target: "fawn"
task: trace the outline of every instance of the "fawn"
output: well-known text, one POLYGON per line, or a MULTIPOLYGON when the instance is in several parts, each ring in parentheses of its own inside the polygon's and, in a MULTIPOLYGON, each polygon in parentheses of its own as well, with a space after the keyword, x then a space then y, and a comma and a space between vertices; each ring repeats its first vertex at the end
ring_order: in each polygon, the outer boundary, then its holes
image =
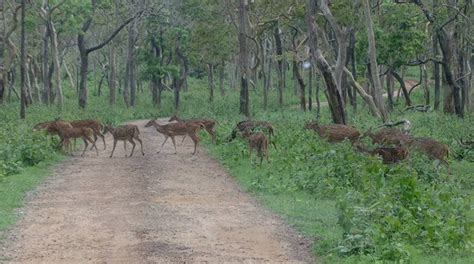
POLYGON ((397 128, 391 127, 389 128, 382 128, 374 132, 370 129, 364 133, 361 137, 361 138, 368 137, 372 140, 373 143, 382 144, 397 144, 398 142, 407 140, 409 136, 405 135, 402 130, 401 130, 397 128))
POLYGON ((394 147, 378 147, 372 150, 370 150, 366 147, 360 142, 358 142, 354 144, 354 145, 358 151, 367 153, 371 155, 378 155, 383 158, 382 159, 384 164, 391 164, 399 162, 408 158, 409 154, 408 149, 405 147, 399 142, 396 143, 398 144, 394 147))
POLYGON ((98 150, 95 144, 95 141, 92 140, 92 136, 94 133, 92 129, 87 127, 80 128, 76 128, 72 127, 69 123, 62 120, 57 119, 52 123, 51 127, 56 130, 58 134, 61 139, 60 146, 67 142, 71 139, 82 138, 85 144, 85 146, 81 156, 84 156, 85 151, 86 151, 88 146, 88 142, 92 143, 92 147, 96 149, 97 155, 99 155, 98 150))
POLYGON ((260 157, 260 164, 261 166, 264 156, 266 159, 268 163, 269 161, 268 148, 269 141, 263 132, 257 132, 251 134, 247 136, 249 143, 249 157, 251 162, 252 158, 252 157, 251 153, 254 148, 257 152, 257 156, 260 157))
POLYGON ((104 146, 104 150, 106 149, 106 145, 104 136, 101 132, 104 128, 103 124, 99 121, 95 119, 85 119, 83 120, 79 120, 71 121, 70 124, 74 127, 80 128, 81 127, 87 127, 91 128, 94 132, 94 140, 97 141, 97 137, 98 137, 102 138, 104 146))
POLYGON ((271 139, 272 136, 274 136, 274 130, 273 126, 270 122, 264 121, 259 121, 245 120, 247 121, 243 121, 239 122, 233 130, 231 134, 228 138, 229 142, 236 138, 237 134, 239 133, 244 137, 246 138, 256 130, 262 130, 267 132, 268 136, 269 143, 272 144, 276 151, 277 148, 276 145, 271 139))
POLYGON ((325 138, 330 142, 335 143, 344 141, 346 138, 350 139, 353 144, 358 141, 360 137, 360 132, 356 129, 350 126, 338 124, 321 125, 317 122, 308 122, 305 124, 305 128, 314 130, 318 133, 321 138, 325 138))
MULTIPOLYGON (((212 138, 213 143, 216 144, 216 132, 214 128, 217 122, 214 119, 200 118, 187 119, 185 120, 180 118, 175 113, 169 120, 169 122, 175 121, 183 123, 195 123, 197 124, 202 123, 204 126, 204 128, 209 134, 212 138)), ((183 142, 185 141, 184 140, 186 136, 183 137, 183 142)))
POLYGON ((114 127, 111 125, 106 125, 104 130, 104 134, 108 133, 109 131, 112 135, 114 140, 114 143, 112 151, 110 155, 110 158, 112 158, 118 140, 124 141, 124 149, 125 147, 126 141, 128 141, 133 145, 131 153, 128 157, 132 157, 133 155, 136 144, 135 145, 134 139, 138 141, 140 143, 141 147, 141 151, 142 155, 145 155, 143 149, 142 141, 139 137, 140 132, 137 126, 135 125, 124 125, 116 127, 114 127))
POLYGON ((201 128, 205 128, 204 124, 200 123, 171 123, 163 125, 158 124, 156 119, 151 119, 144 127, 149 127, 153 126, 157 131, 165 136, 165 140, 162 144, 160 150, 156 153, 160 153, 162 149, 168 138, 171 138, 175 149, 175 154, 177 154, 175 139, 175 136, 189 136, 193 140, 194 144, 194 149, 193 156, 197 151, 197 145, 200 140, 197 134, 201 128))

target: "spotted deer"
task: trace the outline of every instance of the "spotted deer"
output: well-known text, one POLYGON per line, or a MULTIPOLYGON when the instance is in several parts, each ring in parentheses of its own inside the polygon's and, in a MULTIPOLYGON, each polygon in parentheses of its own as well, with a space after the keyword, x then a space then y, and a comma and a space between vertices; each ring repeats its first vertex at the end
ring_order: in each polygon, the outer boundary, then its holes
POLYGON ((145 155, 143 148, 142 141, 139 137, 140 132, 137 126, 135 125, 124 125, 116 127, 111 126, 113 125, 107 124, 109 125, 105 125, 104 133, 105 135, 108 131, 112 134, 114 141, 112 152, 111 151, 110 158, 114 157, 113 156, 113 154, 116 147, 117 141, 124 141, 124 149, 125 147, 125 142, 127 141, 131 143, 133 147, 129 157, 132 157, 133 155, 136 144, 135 144, 134 140, 136 140, 140 143, 141 147, 141 151, 142 155, 145 155))

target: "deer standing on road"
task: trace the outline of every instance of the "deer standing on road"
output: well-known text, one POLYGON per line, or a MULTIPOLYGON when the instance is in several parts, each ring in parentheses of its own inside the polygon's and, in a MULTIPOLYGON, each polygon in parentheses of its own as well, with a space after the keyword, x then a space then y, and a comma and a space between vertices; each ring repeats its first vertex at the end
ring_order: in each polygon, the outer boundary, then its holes
POLYGON ((160 150, 156 153, 160 153, 164 145, 170 137, 172 141, 175 149, 175 154, 177 154, 175 139, 175 136, 189 136, 193 140, 194 144, 194 149, 193 156, 197 151, 197 145, 200 140, 197 133, 201 128, 205 128, 204 124, 200 123, 170 123, 163 125, 158 124, 157 120, 153 119, 148 122, 144 127, 149 127, 153 126, 157 131, 165 136, 165 140, 162 144, 160 150))
POLYGON ((96 148, 97 155, 99 155, 98 150, 95 144, 95 142, 92 138, 94 131, 90 128, 86 127, 80 128, 69 127, 67 122, 58 119, 52 124, 52 128, 57 130, 58 134, 61 139, 60 145, 62 145, 67 142, 71 139, 82 138, 84 142, 85 146, 81 156, 83 156, 88 146, 88 142, 92 143, 92 148, 96 148))
MULTIPOLYGON (((216 144, 216 133, 215 129, 216 121, 212 119, 204 118, 183 119, 179 118, 175 113, 169 120, 169 122, 176 121, 182 123, 193 123, 198 124, 200 123, 204 125, 204 128, 210 135, 214 144, 216 144)), ((183 142, 185 141, 184 140, 186 136, 183 137, 183 142)))
POLYGON ((104 134, 108 133, 109 131, 112 135, 114 140, 114 143, 110 158, 112 158, 118 140, 123 141, 124 141, 124 149, 126 141, 129 141, 132 145, 133 147, 131 153, 129 157, 132 157, 133 155, 136 144, 135 145, 134 139, 138 141, 140 143, 141 147, 141 151, 142 155, 145 155, 143 149, 142 141, 139 137, 140 132, 137 126, 135 125, 124 125, 116 127, 114 127, 111 125, 106 125, 105 127, 104 134))

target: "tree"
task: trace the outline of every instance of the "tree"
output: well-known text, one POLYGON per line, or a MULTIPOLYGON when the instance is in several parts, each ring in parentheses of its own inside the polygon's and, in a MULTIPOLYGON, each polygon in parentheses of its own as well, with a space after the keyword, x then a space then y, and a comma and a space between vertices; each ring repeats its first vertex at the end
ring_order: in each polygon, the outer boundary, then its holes
POLYGON ((373 85, 374 92, 375 102, 382 116, 383 121, 386 122, 388 119, 388 112, 385 106, 382 94, 382 84, 379 76, 379 72, 378 68, 376 48, 375 37, 373 28, 373 24, 370 12, 370 8, 368 0, 362 0, 362 4, 364 8, 364 13, 367 27, 367 31, 369 46, 369 51, 370 66, 369 66, 371 78, 373 85))
POLYGON ((78 34, 77 39, 77 43, 79 51, 80 61, 80 73, 79 96, 79 105, 81 108, 85 108, 87 103, 87 98, 88 94, 87 89, 87 78, 89 63, 89 54, 100 49, 104 47, 126 26, 132 21, 142 14, 143 11, 138 12, 138 13, 122 22, 107 38, 98 44, 92 47, 87 48, 87 41, 85 35, 89 29, 92 23, 95 11, 98 5, 97 0, 92 0, 92 10, 89 16, 82 25, 81 30, 78 34))
POLYGON ((249 68, 248 63, 248 55, 247 38, 246 34, 247 30, 248 13, 248 4, 247 0, 239 0, 238 15, 238 32, 239 54, 239 70, 241 87, 240 94, 240 113, 243 114, 249 118, 250 116, 250 106, 248 86, 249 82, 248 77, 248 72, 249 68))
POLYGON ((26 54, 27 56, 26 44, 25 20, 26 4, 26 0, 22 0, 21 5, 21 24, 20 57, 20 81, 21 95, 21 99, 20 116, 23 120, 26 116, 26 107, 27 103, 26 86, 26 54))

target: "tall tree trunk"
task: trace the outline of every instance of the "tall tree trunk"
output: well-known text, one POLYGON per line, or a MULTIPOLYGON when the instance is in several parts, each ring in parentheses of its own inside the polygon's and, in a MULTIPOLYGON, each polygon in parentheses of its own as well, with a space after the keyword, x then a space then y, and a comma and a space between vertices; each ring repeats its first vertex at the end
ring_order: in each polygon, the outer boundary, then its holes
POLYGON ((311 111, 312 111, 312 100, 313 90, 312 92, 313 84, 313 70, 314 70, 311 64, 308 70, 308 110, 311 111))
POLYGON ((4 104, 4 98, 6 83, 6 72, 4 59, 5 41, 4 34, 5 36, 5 26, 4 1, 0 0, 0 104, 4 104))
MULTIPOLYGON (((306 21, 308 29, 309 43, 312 60, 318 67, 325 81, 327 89, 327 97, 333 120, 334 123, 339 124, 347 124, 344 102, 341 94, 340 87, 337 87, 337 83, 331 67, 323 55, 318 43, 318 36, 316 28, 315 18, 317 0, 306 0, 306 21)), ((326 4, 323 0, 322 4, 326 4)))
POLYGON ((207 64, 208 72, 208 78, 209 96, 209 102, 211 102, 211 104, 214 100, 214 92, 215 88, 214 77, 214 65, 210 63, 207 64))
POLYGON ((248 87, 248 76, 249 72, 248 61, 248 50, 246 37, 247 25, 247 0, 240 0, 239 3, 238 13, 239 13, 238 37, 239 47, 239 57, 240 79, 241 86, 240 97, 240 113, 244 115, 249 118, 250 116, 250 107, 248 87))
POLYGON ((219 67, 219 87, 221 95, 223 98, 225 95, 225 87, 224 83, 225 79, 225 68, 226 66, 225 61, 222 61, 219 67))
POLYGON ((43 101, 46 105, 50 105, 51 101, 50 97, 51 91, 49 76, 48 74, 49 70, 49 48, 50 34, 50 29, 46 24, 45 29, 45 31, 43 37, 43 62, 42 66, 43 80, 43 101))
POLYGON ((54 66, 56 70, 55 71, 55 77, 56 91, 57 103, 59 107, 62 107, 64 103, 64 99, 62 90, 61 77, 61 70, 59 58, 59 52, 57 34, 56 30, 53 23, 51 19, 49 19, 48 24, 49 29, 52 48, 52 54, 54 66))
POLYGON ((388 71, 386 76, 387 92, 388 106, 388 110, 391 111, 394 109, 394 102, 393 98, 394 90, 394 78, 392 73, 390 72, 392 71, 388 71))
POLYGON ((430 105, 430 93, 428 83, 428 76, 426 64, 421 66, 422 67, 423 85, 425 101, 425 105, 430 105))
POLYGON ((374 96, 375 102, 382 116, 383 121, 386 122, 389 118, 387 109, 386 109, 383 97, 383 87, 379 76, 377 60, 376 55, 376 45, 372 19, 371 16, 370 6, 368 0, 362 0, 367 29, 369 48, 368 50, 370 63, 370 71, 374 86, 374 96))
POLYGON ((116 102, 117 78, 116 62, 115 47, 114 42, 111 46, 110 44, 109 53, 109 85, 108 83, 109 89, 109 104, 110 106, 114 106, 116 102))
POLYGON ((402 91, 406 101, 406 106, 411 106, 412 104, 409 93, 406 87, 403 77, 398 74, 394 69, 391 69, 391 75, 399 82, 400 86, 400 88, 402 91))
MULTIPOLYGON (((441 64, 434 60, 433 64, 433 68, 434 88, 434 94, 435 92, 434 99, 434 110, 439 110, 440 105, 441 101, 441 92, 442 80, 440 72, 441 72, 441 64)), ((433 53, 435 58, 439 56, 440 54, 438 41, 435 34, 433 37, 433 53)))
MULTIPOLYGON (((320 80, 319 75, 316 71, 314 75, 315 76, 316 90, 315 95, 316 101, 316 105, 317 109, 316 110, 316 119, 319 120, 321 112, 320 92, 320 80)), ((314 65, 313 67, 312 65, 313 71, 315 71, 314 65)))
POLYGON ((22 8, 21 13, 21 29, 20 52, 20 77, 21 97, 20 118, 25 120, 26 114, 27 97, 26 92, 26 57, 27 53, 26 48, 26 41, 25 22, 26 0, 22 0, 21 4, 22 8))
POLYGON ((295 58, 293 61, 293 73, 296 79, 300 89, 299 95, 300 93, 300 106, 303 111, 306 111, 306 97, 305 84, 302 76, 299 70, 298 63, 295 58))
POLYGON ((275 27, 274 32, 275 46, 275 50, 277 58, 277 64, 278 86, 278 101, 281 108, 283 105, 283 92, 285 88, 285 83, 284 78, 285 74, 284 71, 285 71, 283 63, 283 57, 282 59, 283 54, 282 39, 281 41, 280 29, 279 27, 275 27))
POLYGON ((136 78, 135 80, 136 72, 136 65, 135 46, 137 35, 137 25, 136 20, 133 20, 129 26, 128 45, 127 58, 127 62, 128 70, 126 75, 128 80, 126 86, 128 86, 127 91, 129 88, 130 94, 130 106, 134 107, 136 100, 136 78))

